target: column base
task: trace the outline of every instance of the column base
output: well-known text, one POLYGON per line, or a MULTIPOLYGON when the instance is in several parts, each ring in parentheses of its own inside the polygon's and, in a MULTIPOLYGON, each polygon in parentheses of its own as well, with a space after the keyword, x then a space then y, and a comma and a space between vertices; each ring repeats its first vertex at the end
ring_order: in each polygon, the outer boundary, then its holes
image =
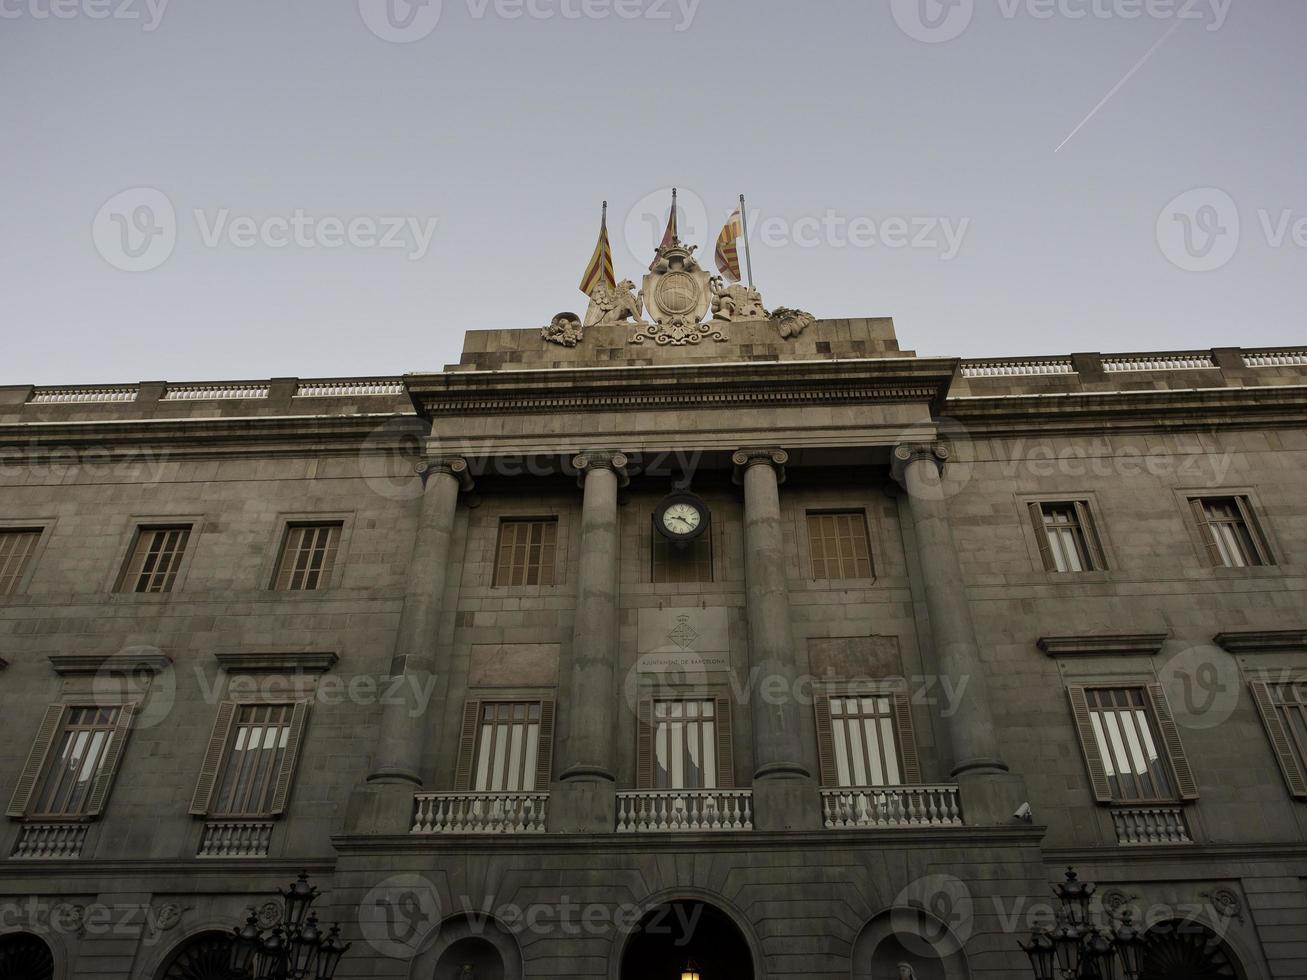
POLYGON ((791 771, 787 774, 756 775, 752 787, 754 829, 761 831, 818 831, 822 829, 821 804, 816 780, 809 775, 791 771))
POLYGON ((970 826, 1010 826, 1024 822, 1015 815, 1021 804, 1029 800, 1023 777, 1001 769, 972 767, 965 769, 960 768, 954 773, 958 783, 964 825, 970 826))
POLYGON ((410 833, 414 820, 414 795, 421 787, 408 781, 370 781, 354 786, 347 803, 344 823, 346 834, 398 835, 410 833))
POLYGON ((616 785, 614 780, 600 775, 583 776, 578 774, 554 784, 550 792, 548 830, 555 833, 614 833, 616 826, 616 785))

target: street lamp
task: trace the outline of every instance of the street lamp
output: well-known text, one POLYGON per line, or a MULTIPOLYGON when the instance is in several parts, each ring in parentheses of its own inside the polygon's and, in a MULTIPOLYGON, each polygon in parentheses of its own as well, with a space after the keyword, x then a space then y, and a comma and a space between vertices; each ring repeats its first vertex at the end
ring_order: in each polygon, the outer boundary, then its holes
POLYGON ((302 873, 287 889, 278 892, 284 903, 282 923, 267 930, 260 929, 256 915, 251 908, 244 924, 233 929, 230 941, 229 966, 233 975, 244 980, 332 980, 341 959, 351 945, 340 940, 339 926, 334 924, 325 938, 319 928, 317 916, 310 908, 320 893, 317 888, 309 885, 307 873, 302 873))
POLYGON ((1090 908, 1095 888, 1094 883, 1081 881, 1074 870, 1069 868, 1063 881, 1053 888, 1063 907, 1056 911, 1056 924, 1051 931, 1042 926, 1033 927, 1029 943, 1017 943, 1029 958, 1035 980, 1118 980, 1118 965, 1121 971, 1121 980, 1142 980, 1145 938, 1131 920, 1131 912, 1125 911, 1114 929, 1100 928, 1091 921, 1090 908))
POLYGON ((694 962, 689 960, 685 968, 681 973, 681 980, 700 980, 700 974, 694 962))

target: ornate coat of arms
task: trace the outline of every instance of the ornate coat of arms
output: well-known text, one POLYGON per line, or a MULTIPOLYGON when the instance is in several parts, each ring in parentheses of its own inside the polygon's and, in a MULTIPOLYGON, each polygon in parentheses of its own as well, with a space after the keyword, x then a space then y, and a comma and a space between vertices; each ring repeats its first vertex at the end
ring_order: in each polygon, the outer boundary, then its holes
POLYGON ((700 343, 705 337, 724 342, 725 336, 711 326, 703 322, 712 304, 713 295, 710 285, 710 273, 700 267, 693 255, 694 247, 688 247, 677 241, 662 250, 652 271, 644 277, 641 295, 652 324, 641 326, 631 338, 632 343, 641 343, 652 338, 657 344, 678 346, 700 343))

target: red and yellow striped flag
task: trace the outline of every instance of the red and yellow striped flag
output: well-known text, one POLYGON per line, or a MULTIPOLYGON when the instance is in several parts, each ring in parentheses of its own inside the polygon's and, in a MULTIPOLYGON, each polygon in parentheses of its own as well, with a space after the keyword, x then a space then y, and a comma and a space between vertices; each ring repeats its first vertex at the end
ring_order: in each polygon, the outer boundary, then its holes
POLYGON ((716 264, 719 272, 733 283, 742 280, 737 242, 744 234, 742 210, 738 207, 728 220, 719 235, 716 246, 716 264))
POLYGON ((606 225, 607 202, 604 202, 599 238, 594 252, 587 266, 579 287, 584 294, 589 297, 598 284, 602 283, 611 288, 616 287, 612 255, 606 225))

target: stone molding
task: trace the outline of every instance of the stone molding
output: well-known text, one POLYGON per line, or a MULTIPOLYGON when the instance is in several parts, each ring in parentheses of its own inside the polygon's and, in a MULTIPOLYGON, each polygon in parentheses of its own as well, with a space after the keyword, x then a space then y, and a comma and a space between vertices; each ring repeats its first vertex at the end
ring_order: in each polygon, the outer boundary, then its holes
POLYGON ((223 669, 230 673, 252 673, 265 672, 319 674, 325 673, 339 661, 336 652, 322 652, 219 652, 214 654, 214 658, 223 669))
POLYGON ((626 468, 630 460, 622 451, 606 450, 584 450, 574 456, 571 462, 578 474, 578 486, 583 487, 586 473, 593 470, 609 470, 616 474, 620 486, 625 487, 630 483, 626 468))
POLYGON ((734 467, 733 483, 742 484, 745 471, 755 465, 769 465, 776 470, 778 483, 783 483, 786 477, 785 466, 789 459, 789 455, 785 450, 774 447, 752 447, 739 449, 731 456, 734 467))
POLYGON ((422 460, 415 466, 415 470, 420 477, 425 488, 430 477, 436 474, 450 475, 459 481, 460 489, 465 492, 469 492, 474 489, 474 483, 470 474, 467 460, 460 456, 434 456, 422 460))
POLYGON ((1037 642, 1038 648, 1051 658, 1088 656, 1152 656, 1160 652, 1170 633, 1155 634, 1098 634, 1042 637, 1037 642))
POLYGON ((937 442, 901 444, 894 449, 892 455, 892 468, 894 479, 902 484, 907 467, 914 462, 924 460, 933 463, 941 475, 950 456, 949 450, 942 443, 937 442))
POLYGON ((173 659, 161 651, 155 651, 132 654, 120 652, 109 654, 57 653, 48 654, 48 659, 55 672, 62 676, 93 675, 105 673, 116 674, 127 674, 141 672, 160 673, 172 666, 173 659))
POLYGON ((1307 628, 1282 630, 1240 630, 1226 631, 1216 635, 1213 639, 1216 644, 1228 652, 1234 654, 1291 652, 1307 649, 1307 628))

